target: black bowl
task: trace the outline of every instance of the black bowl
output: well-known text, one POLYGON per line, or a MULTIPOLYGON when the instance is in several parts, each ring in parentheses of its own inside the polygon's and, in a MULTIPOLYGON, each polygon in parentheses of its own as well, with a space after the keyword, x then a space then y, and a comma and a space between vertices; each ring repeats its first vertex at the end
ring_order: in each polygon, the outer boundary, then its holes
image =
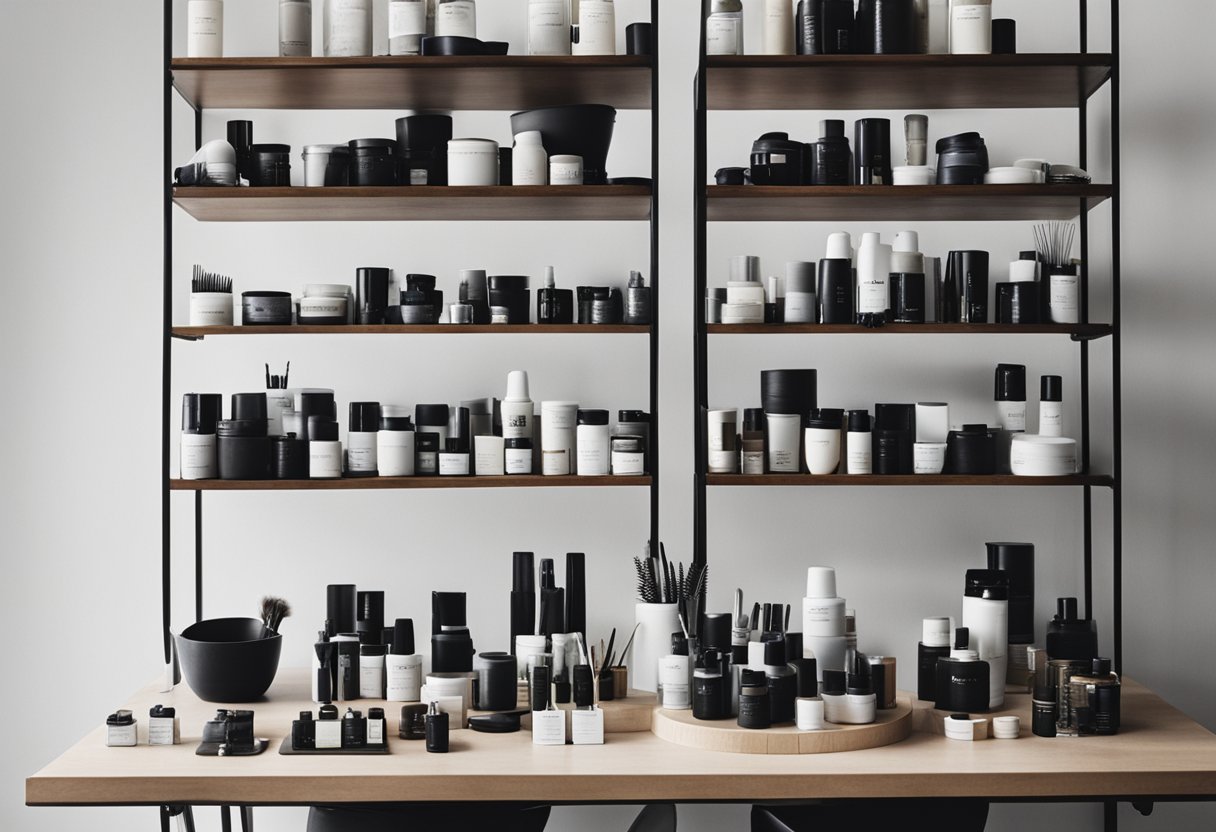
POLYGON ((204 701, 219 703, 247 703, 260 699, 270 687, 276 675, 280 657, 282 641, 281 635, 267 632, 261 620, 246 618, 221 618, 201 621, 187 628, 174 639, 184 676, 191 689, 204 701))
POLYGON ((511 116, 512 135, 530 131, 540 131, 545 151, 550 155, 576 155, 583 158, 584 184, 604 185, 607 180, 606 165, 615 123, 616 109, 610 106, 595 104, 582 104, 541 108, 516 113, 511 116))
POLYGON ((487 56, 507 55, 510 44, 506 42, 484 41, 478 39, 459 36, 430 36, 422 39, 421 46, 422 56, 487 56))

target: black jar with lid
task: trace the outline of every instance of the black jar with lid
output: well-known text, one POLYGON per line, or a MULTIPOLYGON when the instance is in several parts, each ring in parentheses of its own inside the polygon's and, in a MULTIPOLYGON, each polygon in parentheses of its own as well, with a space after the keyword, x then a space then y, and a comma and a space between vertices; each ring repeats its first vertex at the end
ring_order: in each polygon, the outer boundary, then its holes
POLYGON ((358 139, 349 141, 349 186, 394 186, 399 184, 399 175, 400 161, 396 155, 397 143, 390 139, 358 139))

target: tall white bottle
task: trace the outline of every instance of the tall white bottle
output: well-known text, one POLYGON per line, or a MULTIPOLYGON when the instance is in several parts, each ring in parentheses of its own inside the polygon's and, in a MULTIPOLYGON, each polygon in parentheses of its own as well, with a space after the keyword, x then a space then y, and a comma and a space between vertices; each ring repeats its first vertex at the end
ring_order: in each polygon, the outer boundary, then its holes
POLYGON ((616 30, 615 7, 613 0, 573 0, 573 21, 575 29, 575 40, 572 50, 573 54, 579 56, 616 55, 616 30))
POLYGON ((534 440, 534 406, 529 394, 529 387, 527 371, 509 371, 506 396, 501 404, 501 413, 504 439, 519 439, 534 440))
POLYGON ((808 568, 806 597, 802 600, 804 657, 815 657, 817 677, 822 680, 824 670, 844 670, 846 645, 845 600, 837 596, 835 569, 831 567, 813 566, 808 568))
POLYGON ((764 0, 762 33, 763 41, 762 54, 775 55, 794 55, 794 25, 793 6, 791 0, 764 0))
POLYGON ((1008 654, 1008 579, 1005 572, 998 570, 977 570, 967 570, 963 603, 962 626, 969 630, 971 648, 977 652, 979 659, 990 664, 989 708, 997 708, 1004 704, 1008 654))
POLYGON ((544 56, 571 55, 571 14, 568 0, 528 0, 528 54, 544 56))
POLYGON ((892 246, 882 244, 878 233, 868 232, 863 234, 861 244, 857 252, 857 298, 856 313, 881 315, 885 313, 889 306, 889 274, 891 270, 892 246))

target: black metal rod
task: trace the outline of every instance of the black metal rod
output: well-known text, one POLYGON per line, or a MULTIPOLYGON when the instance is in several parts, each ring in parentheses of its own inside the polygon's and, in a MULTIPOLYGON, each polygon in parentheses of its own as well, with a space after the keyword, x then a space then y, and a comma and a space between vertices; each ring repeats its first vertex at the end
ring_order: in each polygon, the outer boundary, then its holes
POLYGON ((1118 802, 1111 800, 1103 801, 1103 820, 1104 832, 1117 832, 1118 828, 1118 802))
POLYGON ((162 104, 163 108, 162 143, 163 157, 163 214, 162 383, 161 396, 162 404, 161 468, 162 620, 164 660, 167 665, 172 659, 171 624, 171 577, 170 502, 171 410, 170 398, 171 384, 172 340, 171 336, 172 316, 173 227, 172 206, 172 92, 173 88, 172 69, 173 17, 172 0, 164 0, 163 61, 164 83, 162 104))
POLYGON ((1112 295, 1112 347, 1113 474, 1114 484, 1112 499, 1113 529, 1113 551, 1112 555, 1113 595, 1114 666, 1118 672, 1123 673, 1122 651, 1123 589, 1122 564, 1123 531, 1122 524, 1122 394, 1121 361, 1122 352, 1121 265, 1121 110, 1120 94, 1121 72, 1120 25, 1118 0, 1110 0, 1112 65, 1111 86, 1111 158, 1113 195, 1111 201, 1112 251, 1111 267, 1112 295))
POLYGON ((652 191, 650 229, 651 281, 652 307, 650 337, 650 371, 649 384, 651 420, 650 427, 650 446, 647 450, 647 457, 650 462, 651 487, 650 492, 650 531, 651 551, 657 551, 660 538, 660 485, 659 432, 660 320, 659 251, 660 235, 659 220, 660 112, 659 37, 660 27, 659 0, 651 0, 652 41, 653 51, 651 73, 651 135, 652 191))
POLYGON ((231 807, 228 805, 220 805, 221 828, 221 832, 232 832, 232 826, 231 807))
MULTIPOLYGON (((1091 408, 1090 355, 1088 341, 1080 344, 1081 459, 1081 469, 1087 474, 1091 472, 1091 408)), ((1092 488, 1086 485, 1083 491, 1083 604, 1085 618, 1092 618, 1093 581, 1093 511, 1092 488)), ((1079 210, 1080 261, 1080 323, 1090 323, 1089 298, 1089 269, 1090 265, 1088 204, 1082 199, 1079 210)), ((1082 94, 1078 108, 1078 164, 1083 170, 1088 168, 1088 99, 1082 94)), ((1087 0, 1079 0, 1079 50, 1084 55, 1088 50, 1088 17, 1087 0)))
POLYGON ((199 106, 194 106, 194 135, 195 151, 201 149, 202 145, 202 137, 203 117, 202 110, 199 106))
POLYGON ((694 347, 694 523, 693 560, 699 563, 707 563, 707 429, 705 412, 708 405, 708 370, 706 312, 707 264, 707 198, 706 187, 708 171, 707 150, 706 33, 707 1, 702 0, 701 7, 698 71, 695 78, 694 161, 694 207, 695 253, 693 305, 695 342, 694 347))
POLYGON ((203 621, 203 491, 195 491, 194 509, 195 517, 195 622, 203 621))

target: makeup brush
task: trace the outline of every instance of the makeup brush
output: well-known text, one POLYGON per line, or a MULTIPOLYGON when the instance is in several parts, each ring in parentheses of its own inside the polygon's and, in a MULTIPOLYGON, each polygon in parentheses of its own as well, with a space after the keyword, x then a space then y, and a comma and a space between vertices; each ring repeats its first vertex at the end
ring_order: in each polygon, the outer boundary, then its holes
POLYGON ((639 626, 641 626, 635 623, 635 627, 621 654, 619 663, 614 666, 624 666, 628 654, 639 626))
POLYGON ((219 293, 232 294, 232 282, 231 278, 205 271, 201 266, 196 264, 193 268, 192 281, 192 293, 219 293))
POLYGON ((265 596, 261 603, 261 618, 266 629, 272 633, 277 634, 282 620, 290 616, 291 612, 290 606, 286 600, 271 596, 265 596))

